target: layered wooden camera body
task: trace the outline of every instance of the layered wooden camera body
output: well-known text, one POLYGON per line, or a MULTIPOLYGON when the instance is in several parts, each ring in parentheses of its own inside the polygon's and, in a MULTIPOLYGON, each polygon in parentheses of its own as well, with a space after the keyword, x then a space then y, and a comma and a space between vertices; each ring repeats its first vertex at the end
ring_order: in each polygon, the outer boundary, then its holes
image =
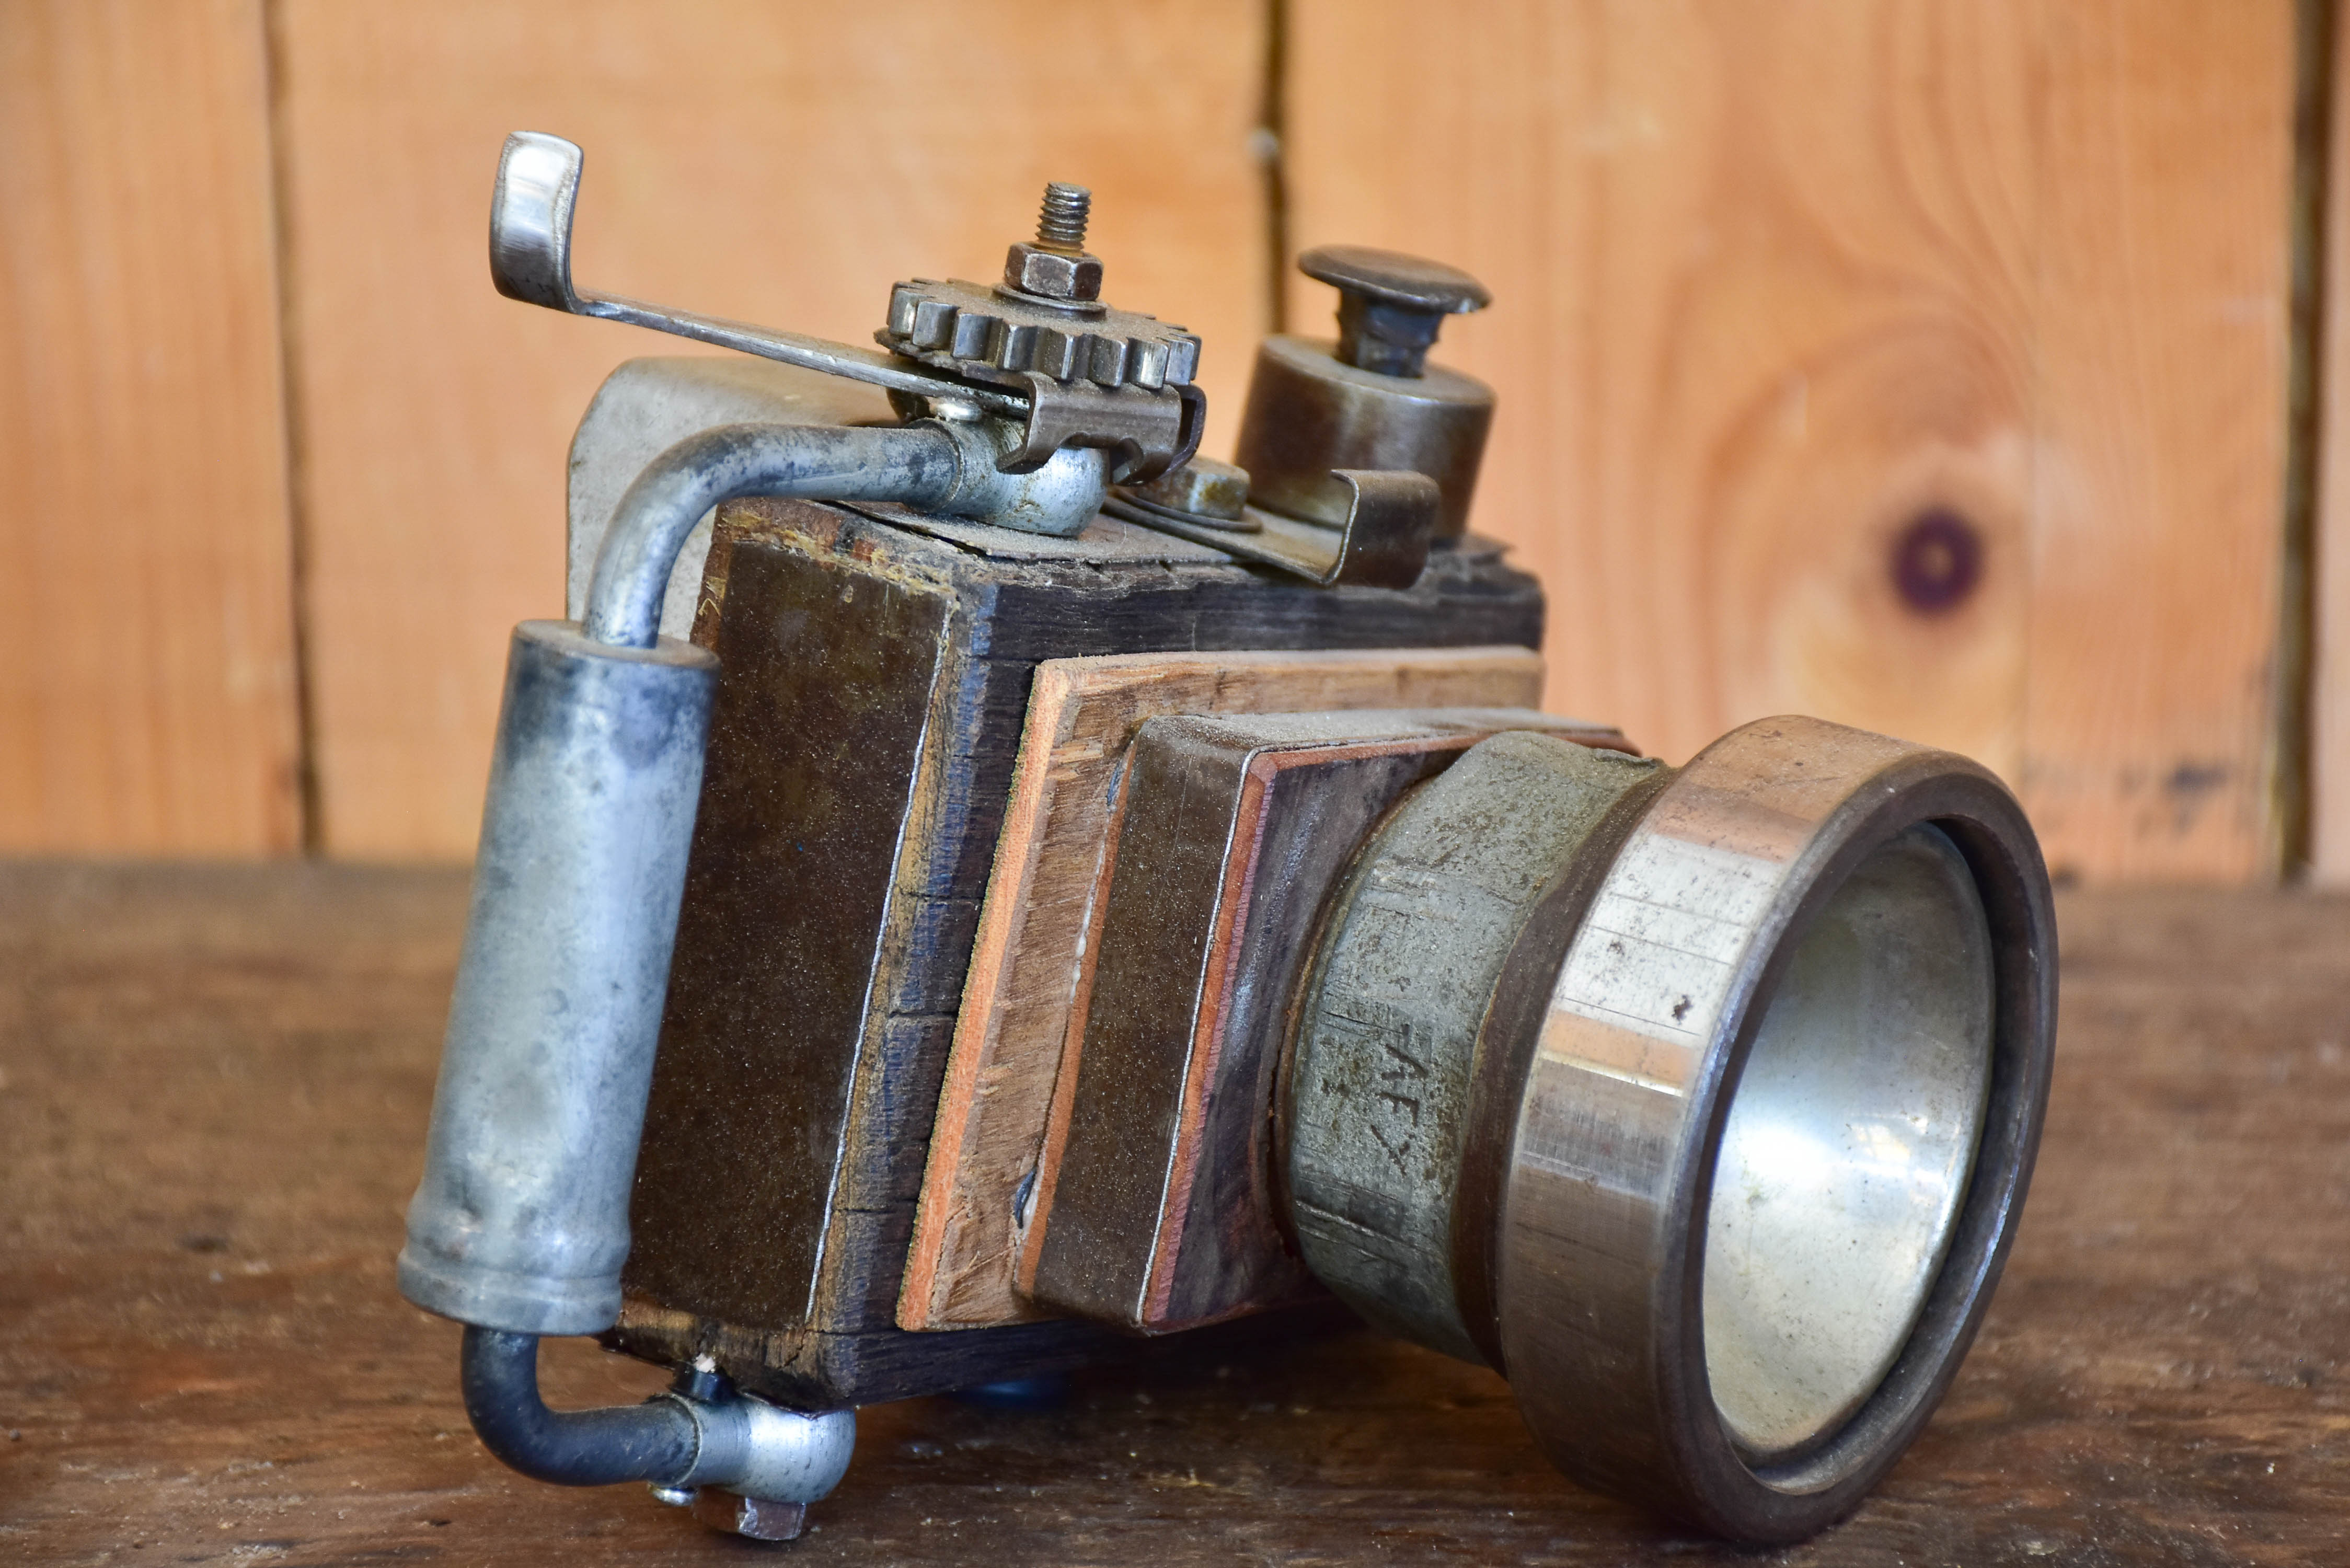
POLYGON ((1243 568, 1214 552, 1105 517, 1066 541, 876 508, 751 499, 720 511, 693 629, 723 669, 637 1180, 619 1347, 674 1366, 706 1355, 745 1389, 807 1408, 861 1404, 1026 1376, 1127 1351, 1136 1331, 1170 1332, 1315 1295, 1275 1219, 1268 1116, 1287 1007, 1322 902, 1385 807, 1486 733, 1536 726, 1619 747, 1615 732, 1540 715, 1542 594, 1485 540, 1440 551, 1410 590, 1315 587, 1243 568))

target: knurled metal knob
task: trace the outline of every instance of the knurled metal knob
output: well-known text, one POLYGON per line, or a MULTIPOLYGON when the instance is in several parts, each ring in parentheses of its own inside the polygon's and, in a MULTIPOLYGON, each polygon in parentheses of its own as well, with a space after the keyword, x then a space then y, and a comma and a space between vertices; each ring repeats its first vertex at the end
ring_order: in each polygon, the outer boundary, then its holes
POLYGON ((1489 291, 1470 274, 1440 262, 1367 246, 1336 245, 1309 250, 1298 259, 1301 272, 1340 289, 1338 358, 1350 365, 1396 378, 1421 377, 1426 353, 1436 340, 1444 317, 1479 310, 1492 302, 1489 291))

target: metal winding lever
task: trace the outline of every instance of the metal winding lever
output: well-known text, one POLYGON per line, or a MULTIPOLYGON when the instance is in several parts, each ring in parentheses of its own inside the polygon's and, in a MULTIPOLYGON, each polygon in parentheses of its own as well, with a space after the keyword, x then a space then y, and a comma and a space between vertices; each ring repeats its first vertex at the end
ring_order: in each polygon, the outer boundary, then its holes
POLYGON ((505 296, 551 309, 642 327, 916 396, 955 398, 989 411, 1022 418, 1029 412, 1029 399, 1017 391, 981 386, 924 371, 894 356, 807 336, 669 308, 620 296, 577 291, 571 277, 569 242, 585 152, 572 141, 537 131, 510 133, 503 150, 494 196, 490 244, 493 284, 505 296))

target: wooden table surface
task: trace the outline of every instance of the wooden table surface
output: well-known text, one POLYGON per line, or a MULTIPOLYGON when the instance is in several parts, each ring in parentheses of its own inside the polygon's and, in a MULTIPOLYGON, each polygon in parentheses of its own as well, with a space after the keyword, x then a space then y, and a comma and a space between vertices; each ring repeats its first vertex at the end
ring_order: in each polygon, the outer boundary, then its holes
MULTIPOLYGON (((2084 894, 2064 900, 2064 1004, 2054 1107, 2022 1235, 1983 1335, 1932 1427, 1854 1520, 1801 1548, 1756 1555, 1683 1535, 1565 1481, 1534 1453, 1497 1377, 1367 1334, 1191 1355, 1082 1377, 1066 1407, 1022 1415, 930 1399, 865 1411, 856 1466, 799 1544, 771 1549, 710 1534, 633 1487, 566 1492, 509 1474, 472 1439, 455 1394, 456 1330, 399 1300, 390 1269, 416 1172, 463 896, 458 875, 293 867, 241 869, 0 866, 0 1561, 36 1563, 722 1563, 748 1561, 1033 1563, 2274 1563, 2350 1560, 2350 903, 2297 894, 2084 894)), ((547 1385, 556 1402, 636 1397, 661 1385, 655 1372, 570 1341, 550 1349, 547 1385)))

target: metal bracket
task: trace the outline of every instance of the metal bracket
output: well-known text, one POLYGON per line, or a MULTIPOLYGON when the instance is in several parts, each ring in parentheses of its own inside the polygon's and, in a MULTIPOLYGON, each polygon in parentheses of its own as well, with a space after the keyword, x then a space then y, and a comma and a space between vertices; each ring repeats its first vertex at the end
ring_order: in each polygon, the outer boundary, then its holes
POLYGON ((1242 509, 1249 529, 1237 531, 1229 521, 1217 527, 1119 490, 1103 509, 1118 517, 1216 548, 1243 559, 1281 569, 1326 587, 1356 586, 1404 589, 1415 584, 1424 568, 1442 497, 1436 483, 1419 472, 1409 471, 1333 470, 1352 493, 1347 522, 1339 530, 1253 506, 1242 509))
POLYGON ((1188 462, 1199 447, 1205 422, 1205 396, 1193 385, 1172 386, 1156 390, 1131 385, 1106 389, 1083 380, 1061 384, 1038 372, 1025 372, 1021 378, 1030 387, 1029 419, 1023 441, 1000 465, 1014 473, 1041 463, 1066 445, 1109 448, 1118 453, 1112 474, 1118 483, 1143 483, 1188 462))

